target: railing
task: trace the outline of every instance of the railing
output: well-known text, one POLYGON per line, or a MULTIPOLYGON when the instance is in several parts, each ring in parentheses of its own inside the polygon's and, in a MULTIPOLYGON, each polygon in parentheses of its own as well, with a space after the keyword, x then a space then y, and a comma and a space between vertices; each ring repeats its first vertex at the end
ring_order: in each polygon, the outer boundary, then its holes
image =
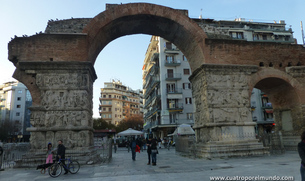
POLYGON ((181 73, 167 73, 165 74, 166 80, 177 80, 182 78, 181 73))
POLYGON ((178 104, 168 105, 167 109, 172 110, 179 109, 183 109, 183 103, 176 103, 178 104))
MULTIPOLYGON (((45 164, 46 160, 46 151, 40 152, 30 153, 30 143, 18 144, 4 144, 4 151, 2 155, 2 162, 1 169, 4 169, 18 167, 37 167, 38 165, 45 164)), ((89 162, 93 162, 98 163, 103 162, 109 162, 112 157, 112 148, 111 144, 113 143, 108 139, 100 144, 95 145, 93 149, 89 151, 80 150, 76 149, 71 149, 67 148, 65 157, 78 160, 80 164, 89 164, 89 162), (89 161, 81 160, 84 156, 85 154, 89 161)), ((53 160, 55 160, 55 156, 54 154, 53 160)))
POLYGON ((180 60, 165 60, 165 61, 164 65, 167 66, 178 66, 182 63, 181 62, 180 60))
POLYGON ((181 88, 177 88, 173 90, 171 90, 167 89, 167 94, 182 94, 182 89, 181 88))

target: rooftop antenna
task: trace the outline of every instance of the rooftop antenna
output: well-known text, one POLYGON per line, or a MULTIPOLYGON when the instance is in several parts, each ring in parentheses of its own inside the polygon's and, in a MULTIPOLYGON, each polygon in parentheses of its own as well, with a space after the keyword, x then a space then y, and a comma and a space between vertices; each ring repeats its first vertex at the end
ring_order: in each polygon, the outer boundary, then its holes
POLYGON ((201 12, 199 18, 200 19, 202 19, 202 10, 201 8, 201 12))
POLYGON ((304 47, 305 45, 305 41, 304 34, 302 20, 300 24, 301 24, 302 37, 303 45, 304 47))

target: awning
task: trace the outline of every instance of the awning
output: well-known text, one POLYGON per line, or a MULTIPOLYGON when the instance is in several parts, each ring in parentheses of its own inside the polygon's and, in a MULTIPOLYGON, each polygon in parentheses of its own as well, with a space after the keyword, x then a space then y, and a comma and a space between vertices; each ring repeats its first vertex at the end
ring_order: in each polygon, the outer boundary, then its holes
POLYGON ((285 36, 290 36, 293 35, 289 32, 273 32, 274 35, 285 36))
POLYGON ((257 30, 253 31, 256 33, 268 33, 273 34, 273 32, 271 31, 257 30))
POLYGON ((273 109, 265 109, 266 113, 273 113, 273 109))

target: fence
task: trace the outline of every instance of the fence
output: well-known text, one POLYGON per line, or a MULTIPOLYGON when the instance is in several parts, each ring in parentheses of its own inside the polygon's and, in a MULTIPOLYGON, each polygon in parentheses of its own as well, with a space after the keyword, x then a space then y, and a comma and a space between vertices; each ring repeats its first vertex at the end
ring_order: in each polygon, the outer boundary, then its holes
MULTIPOLYGON (((30 153, 30 143, 14 144, 10 143, 8 144, 4 144, 4 151, 2 155, 2 162, 1 169, 4 169, 16 167, 35 167, 38 165, 44 164, 46 161, 46 152, 39 152, 33 153, 35 154, 30 153)), ((80 164, 106 163, 110 161, 112 157, 112 139, 105 139, 101 145, 95 146, 88 150, 68 149, 67 147, 66 154, 66 158, 74 159, 78 160, 80 164)), ((0 159, 0 165, 1 163, 1 157, 0 159)), ((52 158, 55 159, 55 156, 52 158)))

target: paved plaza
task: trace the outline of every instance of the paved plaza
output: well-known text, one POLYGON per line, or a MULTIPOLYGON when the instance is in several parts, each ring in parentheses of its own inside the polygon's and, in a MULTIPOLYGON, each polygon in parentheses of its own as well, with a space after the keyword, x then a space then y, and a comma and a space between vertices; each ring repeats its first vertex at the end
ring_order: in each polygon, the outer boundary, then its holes
POLYGON ((24 181, 71 180, 87 181, 91 180, 96 181, 100 180, 107 181, 144 181, 148 180, 169 181, 191 181, 196 180, 207 181, 211 180, 210 177, 217 176, 232 176, 231 179, 235 176, 250 176, 254 179, 255 176, 264 176, 268 177, 273 176, 293 176, 296 181, 301 181, 299 171, 300 159, 297 153, 293 151, 280 155, 262 156, 238 158, 220 159, 214 159, 210 160, 189 158, 181 156, 176 153, 174 149, 168 150, 164 149, 160 149, 157 158, 157 166, 147 165, 147 155, 146 151, 137 154, 136 161, 132 161, 131 156, 131 152, 127 152, 126 148, 119 148, 117 152, 113 154, 112 161, 108 164, 85 165, 80 167, 80 171, 76 174, 63 174, 56 178, 52 178, 47 174, 41 174, 40 171, 35 168, 24 168, 6 169, 0 172, 0 181, 24 181))

